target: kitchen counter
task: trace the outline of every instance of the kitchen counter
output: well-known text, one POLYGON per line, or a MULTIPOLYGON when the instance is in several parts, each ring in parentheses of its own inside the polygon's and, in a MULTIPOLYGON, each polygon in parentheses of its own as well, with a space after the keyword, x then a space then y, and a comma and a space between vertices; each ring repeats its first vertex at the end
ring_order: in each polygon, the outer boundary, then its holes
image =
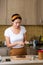
POLYGON ((30 57, 30 55, 26 55, 26 58, 18 58, 15 56, 4 56, 2 57, 2 61, 0 61, 0 65, 29 65, 27 64, 31 65, 36 64, 34 65, 40 64, 38 65, 43 65, 43 60, 39 60, 38 57, 38 56, 31 55, 30 57), (6 59, 10 59, 12 61, 6 61, 6 59), (34 57, 35 57, 35 58, 34 59, 34 57))
POLYGON ((6 47, 0 47, 0 55, 3 56, 7 56, 8 54, 8 48, 6 47))

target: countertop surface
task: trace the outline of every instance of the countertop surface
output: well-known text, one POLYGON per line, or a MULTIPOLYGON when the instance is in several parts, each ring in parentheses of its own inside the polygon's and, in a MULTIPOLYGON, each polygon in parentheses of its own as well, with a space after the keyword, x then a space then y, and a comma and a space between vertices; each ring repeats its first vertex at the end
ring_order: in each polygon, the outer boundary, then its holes
POLYGON ((43 60, 39 60, 38 57, 39 56, 31 55, 26 55, 25 57, 21 57, 13 56, 5 56, 1 57, 0 65, 2 64, 6 65, 4 64, 27 64, 38 63, 42 63, 43 65, 43 60), (6 61, 6 59, 10 59, 12 61, 6 61))

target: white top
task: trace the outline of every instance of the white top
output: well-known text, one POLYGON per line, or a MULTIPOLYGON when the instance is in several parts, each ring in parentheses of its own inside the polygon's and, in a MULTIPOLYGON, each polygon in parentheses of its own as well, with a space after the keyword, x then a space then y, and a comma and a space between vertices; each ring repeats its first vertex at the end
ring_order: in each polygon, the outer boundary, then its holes
MULTIPOLYGON (((24 35, 24 34, 26 31, 25 27, 24 26, 20 26, 21 28, 20 33, 16 34, 12 32, 11 27, 7 28, 4 33, 4 36, 6 36, 10 38, 10 40, 11 44, 12 44, 17 41, 23 41, 24 35)), ((24 46, 18 45, 17 45, 12 48, 20 48, 24 46)))

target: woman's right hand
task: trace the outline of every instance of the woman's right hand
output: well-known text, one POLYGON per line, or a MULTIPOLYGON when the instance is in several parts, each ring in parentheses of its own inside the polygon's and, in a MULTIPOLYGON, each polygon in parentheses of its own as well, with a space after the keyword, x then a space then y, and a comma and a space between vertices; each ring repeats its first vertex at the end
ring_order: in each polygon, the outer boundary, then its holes
POLYGON ((23 41, 19 41, 18 44, 19 45, 24 46, 24 42, 23 41))

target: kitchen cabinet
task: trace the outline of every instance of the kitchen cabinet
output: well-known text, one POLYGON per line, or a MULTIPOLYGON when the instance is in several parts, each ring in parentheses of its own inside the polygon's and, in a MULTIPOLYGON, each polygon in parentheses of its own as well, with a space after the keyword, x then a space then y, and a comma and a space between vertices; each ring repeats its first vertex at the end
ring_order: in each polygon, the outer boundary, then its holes
POLYGON ((0 0, 0 25, 5 25, 6 23, 6 0, 0 0))
POLYGON ((11 24, 11 18, 12 14, 17 13, 19 13, 23 19, 22 25, 37 25, 37 0, 12 0, 14 1, 10 0, 7 0, 7 25, 11 24))
POLYGON ((20 14, 23 20, 23 23, 21 24, 24 24, 25 17, 24 19, 25 16, 24 9, 24 1, 26 0, 12 0, 14 1, 10 0, 7 0, 7 25, 11 25, 11 16, 16 13, 20 14))
POLYGON ((39 25, 43 25, 43 0, 38 0, 38 23, 39 25))
POLYGON ((23 19, 21 24, 24 25, 43 25, 43 0, 0 0, 0 25, 11 25, 12 24, 11 19, 12 14, 13 14, 17 13, 21 15, 22 19, 23 19))
POLYGON ((0 47, 0 55, 3 56, 7 56, 8 54, 8 48, 6 47, 0 47))
POLYGON ((26 24, 29 25, 37 25, 37 0, 25 0, 25 14, 26 24))

